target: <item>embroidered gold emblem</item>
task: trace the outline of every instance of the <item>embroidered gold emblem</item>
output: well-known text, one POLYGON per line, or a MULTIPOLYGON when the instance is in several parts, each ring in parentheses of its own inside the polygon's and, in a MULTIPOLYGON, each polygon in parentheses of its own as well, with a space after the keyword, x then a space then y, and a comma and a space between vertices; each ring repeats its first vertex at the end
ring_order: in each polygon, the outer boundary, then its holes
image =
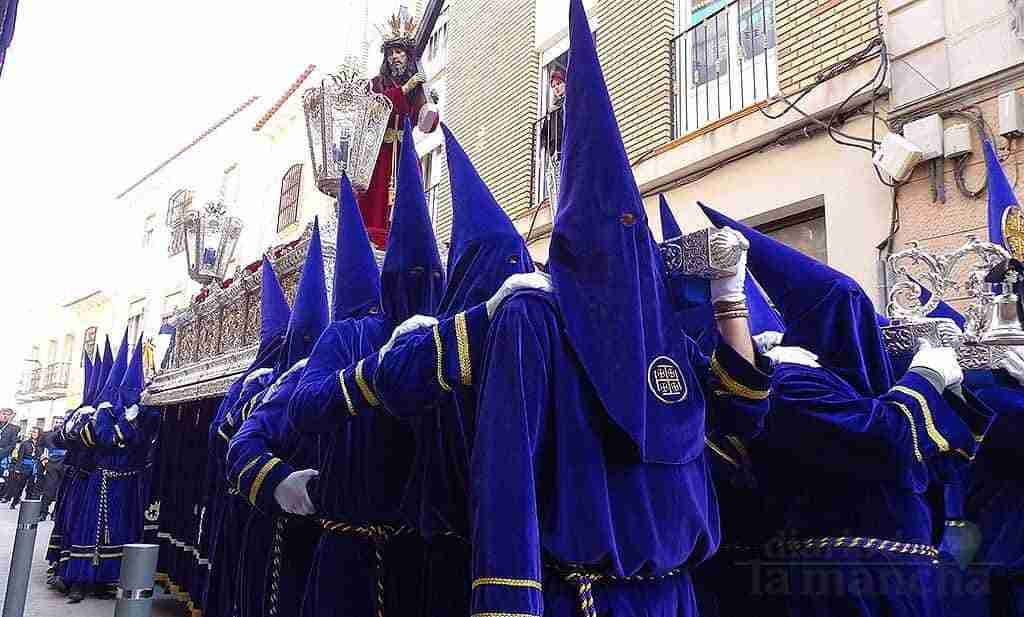
POLYGON ((1003 211, 1002 230, 1006 247, 1014 257, 1019 260, 1024 260, 1024 213, 1019 206, 1012 206, 1003 211))
POLYGON ((674 404, 683 401, 687 395, 687 388, 685 380, 677 363, 673 360, 665 356, 659 356, 652 361, 649 367, 648 374, 649 388, 658 400, 666 404, 674 404))

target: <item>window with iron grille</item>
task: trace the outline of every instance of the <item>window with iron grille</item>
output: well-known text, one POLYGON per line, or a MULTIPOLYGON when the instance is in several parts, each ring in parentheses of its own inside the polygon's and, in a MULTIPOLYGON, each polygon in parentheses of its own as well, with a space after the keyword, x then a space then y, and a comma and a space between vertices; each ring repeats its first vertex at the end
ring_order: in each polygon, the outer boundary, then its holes
POLYGON ((295 164, 285 173, 282 179, 278 214, 277 231, 280 232, 290 225, 296 222, 298 218, 298 207, 301 184, 302 164, 295 164))
POLYGON ((185 247, 184 230, 184 215, 186 210, 191 206, 193 197, 192 192, 186 189, 182 189, 175 192, 169 200, 167 212, 166 223, 171 232, 171 239, 168 248, 169 257, 182 253, 185 247))

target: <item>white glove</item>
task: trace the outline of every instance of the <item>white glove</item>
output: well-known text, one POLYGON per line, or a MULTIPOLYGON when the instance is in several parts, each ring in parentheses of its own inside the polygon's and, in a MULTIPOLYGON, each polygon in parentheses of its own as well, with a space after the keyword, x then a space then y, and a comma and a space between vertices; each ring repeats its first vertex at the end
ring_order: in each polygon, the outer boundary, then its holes
POLYGON ((315 509, 308 494, 307 485, 309 481, 319 475, 318 471, 311 469, 307 469, 290 473, 274 490, 274 499, 285 512, 298 515, 311 515, 315 513, 315 509))
POLYGON ((946 388, 961 383, 963 379, 963 373, 954 350, 950 347, 933 347, 926 339, 919 339, 919 348, 911 363, 910 368, 920 368, 929 369, 940 375, 946 388))
POLYGON ((383 357, 394 345, 398 338, 404 335, 417 330, 431 328, 439 323, 437 319, 431 316, 419 315, 415 315, 400 323, 394 330, 390 338, 380 350, 380 357, 383 357))
POLYGON ((125 409, 124 415, 125 419, 129 422, 133 422, 137 418, 139 414, 139 406, 136 404, 125 409))
POLYGON ((497 308, 505 298, 520 290, 533 289, 548 292, 554 292, 549 274, 538 271, 530 273, 520 273, 510 276, 501 286, 498 290, 486 303, 487 318, 492 318, 497 308))
POLYGON ((745 297, 744 285, 746 276, 747 255, 750 244, 748 240, 740 233, 728 227, 724 227, 712 237, 712 251, 716 244, 729 241, 724 235, 732 236, 733 240, 739 243, 741 251, 739 261, 736 266, 737 270, 736 274, 720 279, 710 280, 710 293, 712 302, 721 301, 739 301, 745 297))
POLYGON ((795 364, 808 367, 817 368, 821 366, 817 361, 818 357, 817 355, 803 348, 794 346, 776 346, 762 354, 770 360, 773 368, 780 364, 785 363, 795 364))
POLYGON ((773 348, 781 344, 783 337, 783 333, 775 331, 765 331, 760 334, 754 335, 752 338, 758 353, 763 355, 773 348))
POLYGON ((1024 385, 1024 347, 1020 346, 1006 348, 1006 357, 1000 362, 999 367, 1005 369, 1019 384, 1024 385))
POLYGON ((260 378, 265 375, 272 373, 274 369, 268 368, 261 368, 253 371, 248 375, 247 375, 243 381, 243 387, 248 385, 255 380, 260 378))
POLYGON ((72 427, 79 422, 84 418, 87 420, 92 417, 96 410, 93 406, 84 406, 76 412, 74 419, 73 417, 72 427))

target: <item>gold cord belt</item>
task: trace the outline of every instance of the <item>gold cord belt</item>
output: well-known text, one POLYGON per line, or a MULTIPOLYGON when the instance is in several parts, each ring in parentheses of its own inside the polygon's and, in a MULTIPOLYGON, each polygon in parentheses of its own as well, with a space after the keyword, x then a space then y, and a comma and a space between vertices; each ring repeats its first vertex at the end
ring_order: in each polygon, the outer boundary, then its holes
POLYGON ((376 584, 376 617, 384 617, 385 596, 384 579, 385 570, 384 553, 384 547, 389 541, 398 536, 413 533, 413 529, 403 525, 358 525, 321 519, 320 524, 327 531, 343 535, 355 535, 372 541, 374 545, 376 566, 375 570, 376 584))
POLYGON ((937 559, 939 555, 939 550, 930 545, 910 543, 861 537, 821 537, 787 541, 784 546, 792 551, 820 550, 830 548, 853 548, 893 553, 924 556, 933 559, 937 559))
POLYGON ((593 584, 602 582, 617 583, 640 582, 650 582, 662 580, 678 575, 687 569, 683 567, 678 567, 660 575, 635 575, 622 577, 575 569, 566 570, 555 566, 549 566, 549 568, 560 574, 565 581, 576 586, 580 605, 580 612, 582 617, 598 617, 593 596, 593 584))

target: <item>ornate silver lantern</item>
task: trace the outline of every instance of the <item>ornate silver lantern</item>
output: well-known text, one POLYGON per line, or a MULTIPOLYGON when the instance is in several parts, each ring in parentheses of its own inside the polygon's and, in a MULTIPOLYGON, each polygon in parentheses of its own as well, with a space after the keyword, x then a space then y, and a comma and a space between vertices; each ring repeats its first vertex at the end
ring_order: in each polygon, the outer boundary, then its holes
MULTIPOLYGON (((984 280, 989 270, 1009 259, 1009 253, 1000 246, 969 236, 966 244, 949 253, 937 255, 926 253, 914 242, 905 250, 890 256, 889 264, 895 275, 907 277, 890 288, 887 311, 892 321, 891 325, 881 328, 887 349, 893 354, 910 354, 916 351, 920 338, 936 346, 949 346, 955 348, 961 366, 966 369, 991 368, 996 366, 1005 354, 1002 340, 993 339, 990 334, 993 323, 991 313, 998 312, 999 298, 984 280), (950 292, 962 289, 973 301, 965 312, 964 334, 951 333, 947 320, 928 316, 950 292), (931 298, 925 303, 920 302, 921 286, 909 279, 911 268, 918 270, 923 267, 915 277, 925 282, 932 292, 931 298), (954 273, 968 258, 976 261, 963 286, 955 280, 954 273)), ((1013 296, 1014 312, 1016 311, 1016 296, 1013 296)), ((1010 325, 1001 321, 1004 330, 1010 325)))
POLYGON ((227 210, 222 201, 206 203, 202 211, 190 210, 185 212, 184 229, 189 277, 203 285, 221 281, 225 278, 228 265, 233 257, 243 225, 239 218, 227 216, 227 210))
POLYGON ((368 188, 393 108, 391 103, 384 95, 370 91, 370 81, 359 77, 354 71, 340 69, 339 74, 326 76, 319 85, 304 92, 303 101, 311 158, 318 187, 321 192, 333 197, 337 196, 338 184, 343 173, 347 173, 354 189, 361 192, 368 188))

